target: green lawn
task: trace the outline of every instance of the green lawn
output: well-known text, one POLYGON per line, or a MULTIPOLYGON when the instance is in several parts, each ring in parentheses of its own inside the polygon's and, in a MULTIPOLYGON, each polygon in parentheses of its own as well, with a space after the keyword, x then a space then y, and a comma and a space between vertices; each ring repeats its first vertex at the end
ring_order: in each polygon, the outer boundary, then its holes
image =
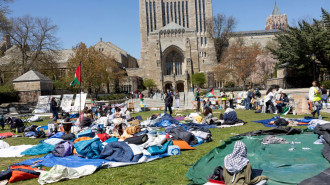
MULTIPOLYGON (((217 129, 211 129, 213 142, 203 144, 196 147, 196 150, 184 151, 178 156, 173 156, 147 163, 123 167, 107 169, 102 169, 91 175, 78 179, 60 182, 56 184, 94 184, 92 185, 101 184, 185 184, 189 183, 186 178, 185 174, 191 165, 192 165, 200 158, 206 154, 212 149, 220 145, 222 142, 235 135, 255 130, 268 129, 261 124, 251 122, 251 121, 271 118, 275 115, 269 114, 255 114, 253 111, 237 110, 238 117, 243 120, 248 122, 245 126, 217 129)), ((4 140, 11 145, 30 144, 37 144, 41 139, 17 138, 8 138, 4 140)), ((0 170, 4 169, 11 164, 31 158, 40 157, 42 156, 31 156, 33 157, 11 158, 6 159, 2 158, 0 160, 0 170)), ((132 116, 140 115, 145 119, 154 113, 159 113, 162 111, 153 111, 151 112, 146 112, 134 114, 132 116)), ((16 184, 23 184, 32 185, 37 184, 37 179, 20 182, 16 184)), ((323 113, 322 115, 325 120, 330 120, 330 114, 323 113)), ((39 125, 46 125, 49 120, 46 120, 37 124, 39 125)), ((301 118, 304 116, 298 116, 288 115, 289 118, 301 118)), ((182 114, 187 114, 193 111, 183 111, 182 114)), ((215 113, 215 116, 219 116, 220 113, 215 113)), ((306 127, 298 127, 302 129, 306 127)), ((222 111, 214 111, 217 112, 224 112, 222 111)))

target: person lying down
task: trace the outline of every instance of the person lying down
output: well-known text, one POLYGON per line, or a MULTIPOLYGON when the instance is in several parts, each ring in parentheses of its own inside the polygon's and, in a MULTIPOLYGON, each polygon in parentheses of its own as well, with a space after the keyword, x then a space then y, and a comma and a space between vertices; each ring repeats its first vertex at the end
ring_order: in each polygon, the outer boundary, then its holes
POLYGON ((226 156, 224 160, 224 167, 223 174, 224 180, 226 185, 256 185, 254 184, 262 185, 267 183, 268 178, 265 176, 258 176, 252 179, 252 169, 248 159, 247 158, 247 149, 245 144, 241 141, 237 141, 235 144, 234 148, 232 153, 226 156))

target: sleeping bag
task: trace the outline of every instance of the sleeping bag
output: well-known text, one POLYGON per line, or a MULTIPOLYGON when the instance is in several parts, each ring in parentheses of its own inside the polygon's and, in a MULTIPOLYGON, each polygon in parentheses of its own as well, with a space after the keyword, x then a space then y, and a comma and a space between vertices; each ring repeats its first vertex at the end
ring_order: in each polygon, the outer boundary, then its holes
POLYGON ((71 155, 73 151, 74 143, 71 141, 62 141, 56 145, 52 153, 54 156, 59 157, 63 157, 71 155))
POLYGON ((95 159, 99 158, 99 156, 102 150, 102 143, 99 138, 93 138, 95 139, 81 141, 74 144, 74 146, 76 150, 79 155, 85 157, 89 159, 95 159))
POLYGON ((101 153, 99 157, 101 159, 105 159, 110 161, 119 162, 131 162, 134 154, 130 146, 124 142, 116 141, 117 142, 112 142, 106 145, 101 153))

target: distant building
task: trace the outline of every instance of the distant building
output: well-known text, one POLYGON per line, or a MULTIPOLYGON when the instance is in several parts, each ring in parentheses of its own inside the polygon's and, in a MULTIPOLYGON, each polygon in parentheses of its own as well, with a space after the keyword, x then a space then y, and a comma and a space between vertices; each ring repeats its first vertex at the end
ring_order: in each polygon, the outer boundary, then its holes
POLYGON ((287 29, 289 26, 287 16, 286 14, 281 14, 281 13, 275 1, 275 6, 271 15, 267 18, 266 22, 266 26, 265 28, 266 30, 283 29, 287 29))

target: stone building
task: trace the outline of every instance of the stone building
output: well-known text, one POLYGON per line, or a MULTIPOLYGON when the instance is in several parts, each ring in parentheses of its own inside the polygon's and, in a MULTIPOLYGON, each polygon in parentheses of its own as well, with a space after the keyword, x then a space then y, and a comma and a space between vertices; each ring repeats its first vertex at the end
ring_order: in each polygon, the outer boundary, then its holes
POLYGON ((271 15, 267 18, 266 22, 266 26, 265 28, 266 30, 283 29, 287 29, 289 26, 287 16, 286 14, 281 14, 281 13, 275 1, 275 6, 271 15))
POLYGON ((53 81, 47 77, 37 71, 31 70, 21 76, 13 80, 14 89, 18 92, 18 94, 20 97, 20 101, 25 103, 30 102, 37 102, 39 96, 44 95, 49 95, 52 93, 53 87, 53 81))
POLYGON ((159 89, 163 88, 167 89, 171 88, 176 89, 181 92, 187 92, 192 86, 189 79, 193 73, 203 72, 210 76, 210 82, 213 76, 206 73, 212 71, 212 67, 216 62, 216 58, 214 46, 210 37, 207 33, 207 20, 212 19, 212 0, 140 0, 140 21, 141 43, 141 59, 139 62, 139 68, 131 69, 127 70, 129 76, 138 76, 144 79, 154 79, 159 89))
POLYGON ((233 43, 235 39, 239 37, 243 39, 245 44, 247 45, 251 45, 254 43, 258 43, 262 47, 266 47, 267 43, 273 41, 275 38, 275 34, 277 34, 281 33, 281 29, 285 29, 289 26, 286 14, 281 14, 281 13, 275 1, 275 5, 271 15, 267 18, 266 23, 265 30, 258 30, 246 31, 234 32, 233 36, 230 40, 229 43, 233 43))

